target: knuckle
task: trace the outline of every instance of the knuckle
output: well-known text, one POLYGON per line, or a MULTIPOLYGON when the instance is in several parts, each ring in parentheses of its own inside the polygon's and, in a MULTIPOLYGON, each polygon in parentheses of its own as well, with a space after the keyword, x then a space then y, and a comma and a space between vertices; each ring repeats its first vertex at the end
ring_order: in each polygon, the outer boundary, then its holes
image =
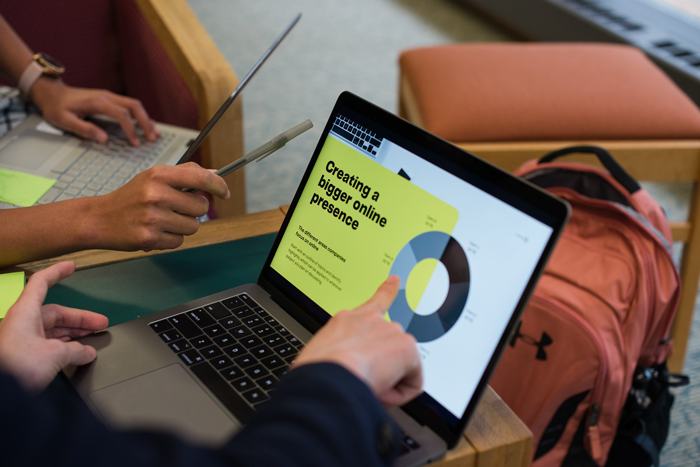
MULTIPOLYGON (((191 235, 197 232, 199 228, 199 223, 198 219, 192 217, 185 229, 185 235, 191 235)), ((184 237, 183 240, 184 242, 184 237)))
POLYGON ((138 236, 138 244, 139 248, 145 251, 150 251, 157 248, 158 244, 158 234, 154 230, 147 228, 143 228, 138 236))
POLYGON ((158 165, 151 168, 144 172, 148 180, 154 182, 163 180, 167 175, 168 171, 166 166, 158 165))

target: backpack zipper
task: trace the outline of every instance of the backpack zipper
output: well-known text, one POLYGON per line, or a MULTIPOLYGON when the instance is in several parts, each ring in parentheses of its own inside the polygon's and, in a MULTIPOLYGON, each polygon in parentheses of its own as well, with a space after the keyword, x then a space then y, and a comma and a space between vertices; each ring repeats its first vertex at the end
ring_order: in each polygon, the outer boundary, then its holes
POLYGON ((567 306, 558 303, 546 297, 538 296, 534 296, 532 300, 540 300, 548 303, 549 305, 566 313, 590 338, 598 349, 601 363, 599 372, 593 389, 591 392, 591 406, 589 410, 588 421, 585 436, 589 443, 591 457, 596 461, 602 460, 602 449, 598 424, 599 417, 604 385, 602 385, 607 375, 608 367, 608 361, 600 338, 591 325, 577 314, 569 310, 567 306))

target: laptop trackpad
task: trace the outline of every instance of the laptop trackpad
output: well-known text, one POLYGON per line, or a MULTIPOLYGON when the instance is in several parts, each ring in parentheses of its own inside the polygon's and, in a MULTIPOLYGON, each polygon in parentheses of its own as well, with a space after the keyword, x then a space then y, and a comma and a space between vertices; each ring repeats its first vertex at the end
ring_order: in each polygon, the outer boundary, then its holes
POLYGON ((42 165, 56 152, 61 148, 61 144, 69 140, 69 137, 58 135, 48 134, 35 130, 28 130, 23 132, 20 136, 15 138, 0 150, 0 162, 8 164, 22 169, 33 170, 37 169, 42 165))
POLYGON ((90 393, 89 398, 112 428, 153 428, 169 431, 191 440, 210 445, 221 445, 239 428, 180 365, 174 364, 169 366, 90 393))

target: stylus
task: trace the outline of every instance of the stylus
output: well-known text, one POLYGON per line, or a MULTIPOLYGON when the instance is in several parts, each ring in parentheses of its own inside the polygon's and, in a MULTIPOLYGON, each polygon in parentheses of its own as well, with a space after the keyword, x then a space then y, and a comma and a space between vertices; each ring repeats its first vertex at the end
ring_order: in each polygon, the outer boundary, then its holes
MULTIPOLYGON (((286 145, 286 143, 313 127, 312 121, 307 120, 284 132, 273 138, 268 142, 257 148, 240 158, 215 172, 215 174, 223 177, 248 164, 253 161, 257 160, 258 162, 286 145)), ((193 193, 198 190, 193 189, 185 189, 182 191, 193 193)))

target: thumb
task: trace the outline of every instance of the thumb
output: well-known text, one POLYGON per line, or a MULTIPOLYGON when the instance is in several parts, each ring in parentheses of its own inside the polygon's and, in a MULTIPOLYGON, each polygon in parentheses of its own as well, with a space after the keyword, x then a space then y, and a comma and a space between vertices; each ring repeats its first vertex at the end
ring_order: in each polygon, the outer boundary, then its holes
POLYGON ((63 343, 64 349, 60 363, 61 369, 69 365, 73 365, 78 366, 87 364, 95 360, 96 356, 96 350, 91 346, 82 344, 75 341, 72 341, 63 343))

